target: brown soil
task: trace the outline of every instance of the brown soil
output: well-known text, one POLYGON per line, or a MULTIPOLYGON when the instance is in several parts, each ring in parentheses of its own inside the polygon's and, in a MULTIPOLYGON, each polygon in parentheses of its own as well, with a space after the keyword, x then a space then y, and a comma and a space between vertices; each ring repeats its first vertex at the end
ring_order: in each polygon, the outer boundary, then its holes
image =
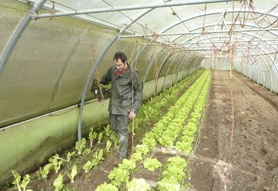
MULTIPOLYGON (((190 191, 274 191, 278 190, 278 116, 278 96, 275 94, 255 83, 237 73, 233 73, 231 79, 229 71, 212 71, 212 79, 210 92, 208 106, 205 112, 205 116, 200 126, 200 132, 197 137, 196 145, 194 153, 190 158, 191 179, 190 182, 193 187, 190 191)), ((78 174, 74 184, 70 184, 70 180, 65 175, 64 182, 69 184, 70 190, 76 190, 81 191, 94 190, 99 185, 105 182, 109 183, 108 174, 116 165, 113 164, 117 157, 117 148, 98 166, 86 174, 78 174)), ((154 187, 160 175, 157 171, 152 172, 142 169, 133 173, 132 176, 139 178, 143 177, 154 187)), ((40 181, 33 181, 31 187, 34 191, 38 190, 40 191, 53 190, 52 183, 55 176, 49 178, 48 183, 40 181)), ((170 152, 167 154, 160 152, 158 148, 153 154, 160 162, 165 163, 168 157, 172 155, 170 152)), ((143 126, 135 137, 134 144, 139 143, 139 141, 147 130, 143 126)), ((161 111, 166 112, 165 108, 161 111)), ((131 153, 131 147, 128 152, 131 153)))
POLYGON ((209 105, 206 112, 206 119, 201 127, 199 144, 196 150, 191 163, 192 175, 191 173, 193 187, 199 191, 218 191, 222 190, 237 191, 274 191, 278 190, 278 154, 277 150, 278 146, 278 96, 275 94, 237 73, 233 73, 231 79, 228 71, 215 71, 212 76, 213 78, 211 86, 210 99, 209 105))

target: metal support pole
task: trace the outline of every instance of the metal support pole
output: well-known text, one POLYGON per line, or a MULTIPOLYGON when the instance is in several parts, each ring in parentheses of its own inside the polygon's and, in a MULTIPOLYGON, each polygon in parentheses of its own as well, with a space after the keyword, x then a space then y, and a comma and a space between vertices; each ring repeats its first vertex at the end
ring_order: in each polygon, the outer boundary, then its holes
POLYGON ((24 17, 19 24, 15 30, 13 34, 9 40, 3 52, 0 62, 0 78, 3 72, 10 55, 22 34, 25 30, 28 25, 33 18, 34 13, 38 12, 39 10, 44 4, 47 0, 40 0, 36 3, 34 3, 32 8, 24 17))
MULTIPOLYGON (((164 36, 173 36, 180 35, 178 36, 195 35, 202 35, 202 33, 198 31, 194 32, 184 32, 166 33, 162 33, 157 35, 161 37, 164 36)), ((251 32, 269 31, 278 31, 278 28, 259 28, 255 29, 240 29, 235 31, 236 33, 251 32)), ((142 35, 135 34, 133 35, 129 35, 121 36, 121 38, 127 38, 144 37, 150 37, 154 34, 142 34, 142 35)), ((223 34, 228 34, 229 30, 224 30, 214 31, 210 30, 212 31, 206 31, 206 34, 220 34, 225 33, 223 34)), ((196 28, 199 29, 200 27, 196 28)), ((195 30, 194 28, 192 31, 195 30)), ((210 26, 212 26, 211 24, 210 26)), ((255 27, 254 25, 253 27, 255 27)))
MULTIPOLYGON (((166 87, 166 79, 168 75, 168 73, 169 73, 171 68, 174 63, 174 60, 177 58, 175 58, 171 60, 167 69, 164 80, 164 87, 163 87, 165 91, 166 87)), ((175 51, 173 54, 171 54, 169 58, 170 60, 170 57, 174 56, 175 57, 179 56, 178 55, 178 53, 177 55, 175 51)), ((172 81, 171 84, 170 86, 172 86, 172 81)), ((173 72, 172 75, 174 75, 173 72)))
POLYGON ((79 15, 84 14, 103 13, 111 12, 124 11, 136 10, 145 9, 152 9, 170 7, 182 6, 195 5, 202 4, 219 3, 237 1, 241 1, 239 0, 201 0, 199 1, 193 0, 190 2, 182 2, 164 3, 166 2, 153 4, 145 5, 135 5, 123 6, 104 8, 100 8, 84 10, 80 10, 64 12, 61 12, 53 14, 43 14, 34 16, 38 19, 39 18, 45 18, 62 16, 79 15))

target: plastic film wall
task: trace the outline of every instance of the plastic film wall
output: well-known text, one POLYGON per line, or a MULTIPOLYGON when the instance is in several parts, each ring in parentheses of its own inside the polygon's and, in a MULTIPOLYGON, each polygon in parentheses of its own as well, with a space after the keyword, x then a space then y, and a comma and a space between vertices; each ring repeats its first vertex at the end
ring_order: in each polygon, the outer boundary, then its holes
MULTIPOLYGON (((20 174, 36 169, 54 153, 72 145, 77 141, 77 129, 80 116, 80 104, 85 86, 89 79, 91 85, 93 78, 100 78, 113 63, 114 52, 121 51, 125 52, 129 59, 129 63, 135 66, 139 72, 140 77, 144 85, 144 100, 168 88, 199 68, 202 61, 202 56, 169 47, 141 38, 123 38, 117 37, 115 41, 111 43, 119 31, 72 17, 56 17, 58 18, 32 20, 23 32, 12 51, 0 76, 0 151, 4 157, 0 158, 0 174, 8 174, 0 177, 0 185, 11 179, 10 169, 17 170, 20 174), (91 80, 89 76, 91 71, 94 71, 91 80), (22 161, 28 161, 22 165, 22 161)), ((2 0, 0 4, 0 51, 2 56, 5 49, 14 32, 30 9, 27 4, 9 0, 2 0)), ((89 87, 86 92, 81 122, 83 134, 88 132, 89 128, 97 124, 106 122, 108 117, 107 106, 107 99, 102 105, 97 102, 89 87)))
MULTIPOLYGON (((6 100, 0 106, 6 110, 0 116, 0 125, 5 126, 32 117, 59 109, 76 104, 80 101, 80 97, 88 76, 90 70, 94 65, 98 56, 102 50, 109 42, 117 32, 106 28, 68 17, 60 17, 51 19, 41 19, 30 23, 18 41, 8 61, 1 77, 1 91, 0 96, 1 100, 6 100)), ((112 63, 113 54, 117 51, 120 50, 126 53, 131 60, 138 56, 134 64, 139 71, 141 79, 147 81, 155 79, 155 68, 162 63, 165 58, 172 50, 166 48, 155 44, 151 44, 144 49, 140 55, 137 55, 147 42, 141 41, 134 39, 118 39, 109 49, 98 65, 97 69, 99 74, 103 74, 112 63)), ((3 51, 5 44, 23 15, 29 8, 25 5, 19 3, 10 5, 9 1, 6 1, 6 7, 2 6, 1 14, 6 17, 1 17, 1 24, 4 31, 1 32, 1 50, 3 51), (12 23, 15 25, 8 27, 3 27, 12 23), (4 19, 8 16, 9 20, 4 19)), ((163 66, 160 77, 173 73, 178 71, 175 64, 170 64, 172 57, 163 66)), ((183 52, 176 54, 174 59, 179 62, 180 67, 190 59, 190 56, 183 52)), ((89 91, 87 98, 91 98, 89 91)))
POLYGON ((276 83, 278 79, 277 73, 278 69, 275 63, 277 63, 277 57, 272 58, 271 56, 267 55, 255 55, 257 56, 236 57, 231 60, 228 56, 208 57, 204 58, 201 65, 205 68, 210 68, 220 70, 234 70, 249 78, 251 80, 259 84, 273 92, 278 92, 278 83, 276 83))

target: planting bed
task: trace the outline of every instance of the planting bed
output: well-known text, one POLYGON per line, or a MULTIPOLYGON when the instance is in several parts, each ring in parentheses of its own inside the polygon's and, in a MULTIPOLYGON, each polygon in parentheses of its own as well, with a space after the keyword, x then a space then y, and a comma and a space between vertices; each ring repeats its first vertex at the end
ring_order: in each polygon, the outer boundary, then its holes
MULTIPOLYGON (((231 81, 229 71, 211 71, 212 78, 210 88, 208 105, 205 111, 204 116, 200 122, 200 132, 196 134, 196 140, 193 154, 188 153, 175 150, 172 145, 170 149, 163 147, 159 144, 153 151, 146 154, 146 158, 156 158, 163 166, 152 171, 145 169, 143 162, 139 162, 136 168, 130 172, 130 178, 144 178, 152 188, 157 188, 158 183, 162 177, 162 172, 165 171, 169 159, 178 156, 187 161, 189 167, 182 169, 186 175, 181 183, 183 184, 184 190, 201 191, 207 191, 211 190, 216 191, 222 190, 237 191, 245 191, 252 190, 259 191, 264 190, 271 191, 278 190, 278 155, 277 151, 278 145, 278 96, 272 93, 242 76, 233 72, 231 81), (234 133, 231 140, 231 133, 234 133)), ((78 167, 78 173, 75 178, 75 182, 71 184, 69 178, 66 174, 70 172, 69 168, 64 167, 58 172, 64 175, 63 181, 67 186, 62 190, 76 190, 81 191, 94 190, 99 186, 105 183, 110 183, 109 175, 113 169, 118 168, 113 163, 117 157, 117 146, 110 153, 106 154, 101 163, 86 173, 78 167)), ((134 152, 134 146, 138 144, 142 144, 141 139, 145 136, 145 132, 149 132, 171 109, 178 101, 193 85, 197 77, 201 76, 201 73, 196 73, 176 94, 165 101, 161 101, 166 103, 156 109, 160 112, 154 117, 152 111, 148 111, 150 119, 143 122, 136 128, 133 143, 130 138, 129 159, 134 152)), ((27 187, 35 191, 42 191, 55 190, 53 183, 59 174, 52 171, 47 177, 47 181, 39 180, 37 172, 30 175, 31 181, 27 187)), ((85 164, 87 160, 92 159, 92 155, 88 155, 84 154, 72 163, 85 164)), ((185 116, 185 124, 190 120, 190 116, 195 109, 193 105, 187 119, 185 116)), ((99 149, 106 149, 105 143, 98 145, 99 149)), ((125 190, 124 186, 119 186, 119 190, 125 190)), ((11 191, 18 190, 14 187, 7 190, 11 191)), ((93 148, 98 144, 95 140, 93 148)), ((183 136, 181 132, 178 138, 183 136)))
POLYGON ((257 84, 234 72, 231 81, 229 71, 216 71, 212 73, 212 80, 210 94, 210 101, 206 111, 206 120, 201 128, 200 143, 195 152, 191 165, 192 170, 191 174, 193 187, 199 191, 205 191, 209 190, 216 191, 224 190, 235 191, 278 191, 278 154, 277 150, 278 146, 278 96, 257 84), (230 163, 227 177, 226 175, 229 159, 229 149, 233 118, 234 120, 234 134, 232 142, 232 150, 230 163), (231 102, 231 89, 232 93, 233 102, 231 102), (232 104, 234 109, 234 115, 232 111, 232 104))

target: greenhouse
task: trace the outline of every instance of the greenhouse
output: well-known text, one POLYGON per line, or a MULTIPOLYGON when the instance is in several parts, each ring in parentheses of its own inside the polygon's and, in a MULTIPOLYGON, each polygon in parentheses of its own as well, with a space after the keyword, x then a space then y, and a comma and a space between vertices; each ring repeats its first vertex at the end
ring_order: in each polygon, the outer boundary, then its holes
POLYGON ((89 190, 104 191, 236 191, 278 191, 278 0, 140 0, 136 1, 108 0, 0 0, 0 6, 0 190, 11 191, 60 191, 85 191, 89 190))

